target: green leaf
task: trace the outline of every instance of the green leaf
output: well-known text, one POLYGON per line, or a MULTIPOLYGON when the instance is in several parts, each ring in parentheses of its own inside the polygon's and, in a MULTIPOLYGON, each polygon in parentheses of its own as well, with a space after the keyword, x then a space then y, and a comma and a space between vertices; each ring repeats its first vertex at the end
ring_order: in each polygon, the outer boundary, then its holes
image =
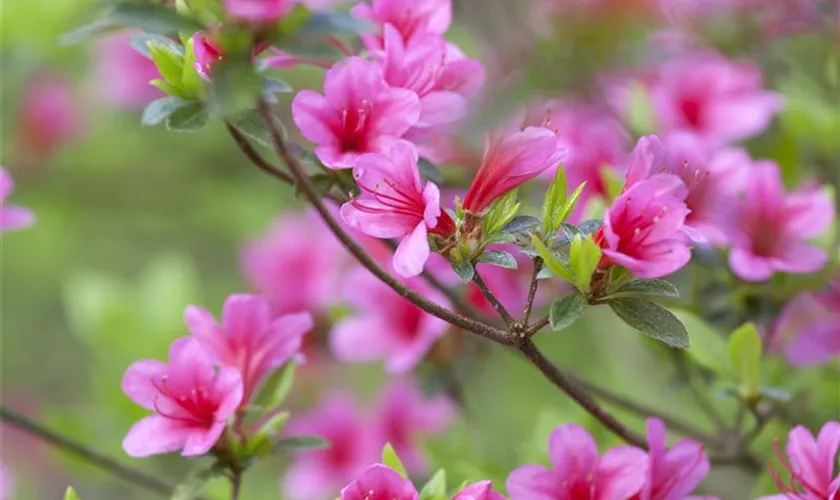
POLYGON ((318 193, 323 196, 330 192, 336 184, 337 180, 335 176, 330 172, 321 172, 312 176, 311 179, 318 193))
POLYGON ((382 451, 382 463, 395 471, 405 478, 409 478, 404 466, 393 447, 390 443, 386 443, 382 451))
POLYGON ((737 329, 731 334, 727 343, 727 354, 729 362, 739 383, 739 393, 746 398, 753 398, 759 395, 761 376, 761 366, 763 354, 761 338, 756 327, 753 323, 746 323, 737 329))
MULTIPOLYGON (((267 127, 266 128, 265 122, 257 111, 253 109, 249 109, 238 114, 229 119, 231 125, 248 137, 256 141, 263 146, 269 148, 273 148, 273 141, 267 127)), ((276 125, 281 126, 280 121, 274 118, 276 125)))
POLYGON ((600 228, 602 224, 602 221, 597 219, 590 219, 592 220, 587 220, 579 224, 577 228, 583 236, 584 236, 596 233, 600 228))
POLYGON ((77 44, 88 40, 94 37, 117 31, 120 29, 114 22, 100 19, 91 23, 78 27, 70 31, 60 34, 57 40, 58 44, 64 46, 77 44))
POLYGON ((532 235, 531 241, 537 252, 542 259, 547 269, 555 276, 560 277, 569 282, 574 284, 574 277, 572 273, 565 263, 564 263, 552 252, 544 244, 537 235, 532 235))
POLYGON ((296 366, 295 361, 289 361, 280 368, 273 372, 262 386, 257 396, 254 400, 254 404, 270 410, 277 408, 284 402, 291 390, 293 385, 296 366))
POLYGON ((192 470, 175 488, 171 496, 171 500, 193 500, 198 499, 201 492, 204 487, 211 479, 222 474, 224 468, 216 462, 210 465, 201 465, 192 470))
POLYGON ((421 490, 419 494, 419 500, 447 500, 446 475, 445 470, 441 469, 436 472, 421 490))
POLYGON ((109 22, 129 28, 137 28, 149 33, 163 35, 176 35, 180 32, 194 33, 203 29, 203 25, 194 20, 181 16, 174 10, 159 4, 154 4, 146 2, 126 2, 114 5, 106 12, 104 19, 109 22))
POLYGON ((273 453, 290 453, 326 449, 330 447, 330 443, 319 436, 300 435, 288 437, 279 440, 274 444, 273 453))
POLYGON ((212 106, 215 113, 225 117, 230 117, 244 110, 253 108, 262 90, 262 84, 260 76, 255 71, 250 54, 229 54, 213 67, 211 90, 212 106))
POLYGON ((288 83, 278 78, 262 76, 262 87, 263 91, 273 93, 289 93, 293 91, 292 87, 288 83))
POLYGON ((677 298, 681 295, 674 285, 667 281, 655 279, 651 280, 645 280, 637 279, 625 283, 608 295, 611 298, 641 296, 653 296, 673 298, 677 298))
POLYGON ((555 216, 554 223, 557 227, 567 219, 575 208, 578 202, 584 188, 585 188, 586 182, 584 182, 577 187, 570 197, 568 198, 563 206, 555 216))
POLYGON ((515 218, 521 205, 518 201, 518 190, 514 189, 497 199, 493 204, 483 219, 483 233, 486 238, 498 232, 515 218))
POLYGON ((584 293, 589 291, 592 276, 598 266, 602 253, 600 246, 596 243, 590 234, 584 238, 580 236, 576 236, 572 242, 569 255, 570 267, 574 276, 574 284, 584 293))
POLYGON ((152 58, 149 44, 153 43, 166 46, 168 49, 182 57, 184 54, 184 48, 168 37, 143 33, 139 33, 130 36, 128 40, 129 45, 136 51, 142 55, 150 59, 152 58))
POLYGON ((456 274, 459 276, 462 282, 466 283, 472 280, 475 274, 475 270, 473 264, 470 262, 453 262, 451 265, 456 274))
POLYGON ((157 79, 149 82, 152 86, 154 86, 158 88, 170 96, 177 97, 181 98, 187 101, 194 101, 193 96, 188 92, 181 88, 175 86, 161 79, 157 79))
POLYGON ((175 86, 180 86, 182 77, 182 69, 184 61, 183 55, 170 49, 168 45, 151 41, 147 43, 150 56, 154 62, 159 72, 164 79, 175 86))
POLYGON ((685 311, 676 310, 672 312, 684 323, 691 337, 691 345, 686 352, 700 365, 720 375, 729 375, 729 370, 727 360, 727 349, 725 340, 716 329, 692 313, 685 311))
POLYGON ((429 160, 421 157, 418 162, 418 166, 421 177, 424 181, 431 182, 439 186, 443 184, 444 178, 442 171, 433 163, 429 160))
POLYGON ((500 233, 509 234, 530 234, 535 227, 539 226, 540 222, 536 217, 528 216, 516 216, 506 225, 500 230, 500 233))
POLYGON ((599 176, 606 190, 606 193, 611 201, 619 196, 624 188, 625 181, 616 171, 616 169, 609 165, 602 165, 599 170, 599 176))
POLYGON ((567 199, 567 180, 564 166, 560 165, 557 169, 555 176, 547 192, 543 203, 542 216, 543 232, 547 235, 556 232, 559 228, 559 215, 567 199))
POLYGON ((222 3, 218 0, 184 0, 191 13, 200 19, 206 24, 215 24, 225 20, 225 11, 222 3))
POLYGON ((297 35, 309 20, 312 14, 304 5, 298 4, 279 22, 275 28, 275 33, 272 39, 274 45, 283 46, 285 50, 291 37, 297 35))
POLYGON ((203 128, 209 122, 209 114, 202 102, 193 102, 185 106, 179 108, 166 118, 167 129, 172 131, 185 132, 195 132, 203 128))
POLYGON ((78 495, 73 487, 68 486, 65 492, 63 499, 66 500, 80 500, 82 499, 78 495))
POLYGON ((621 298, 609 302, 609 305, 615 314, 627 324, 645 335, 660 341, 672 347, 683 349, 689 347, 689 336, 682 322, 672 313, 660 305, 646 300, 631 298, 621 298))
POLYGON ((205 88, 206 83, 195 67, 197 60, 194 49, 194 38, 190 37, 185 43, 184 48, 184 63, 182 68, 181 85, 184 90, 189 95, 195 98, 201 95, 205 88))
POLYGON ((486 263, 508 269, 517 269, 518 265, 516 259, 508 252, 500 250, 487 250, 477 260, 477 262, 486 263))
POLYGON ((290 412, 284 411, 274 415, 260 427, 248 443, 246 447, 246 453, 252 456, 263 457, 270 455, 274 446, 274 442, 282 429, 284 428, 290 417, 290 412))
POLYGON ((302 34, 308 36, 317 36, 342 34, 357 35, 372 32, 376 30, 376 26, 369 21, 352 16, 347 12, 313 12, 309 16, 305 23, 300 29, 302 34))
POLYGON ((581 317, 587 305, 587 301, 585 297, 578 293, 574 293, 555 302, 550 309, 550 322, 551 326, 554 331, 559 331, 572 325, 577 319, 581 317))
POLYGON ((201 104, 182 99, 178 97, 171 96, 158 99, 148 104, 143 112, 141 123, 146 126, 154 126, 160 124, 178 110, 189 105, 201 104))
POLYGON ((628 114, 625 118, 631 131, 638 135, 643 135, 654 131, 653 112, 653 104, 650 96, 646 88, 641 82, 634 82, 629 86, 628 93, 628 97, 629 107, 628 114))

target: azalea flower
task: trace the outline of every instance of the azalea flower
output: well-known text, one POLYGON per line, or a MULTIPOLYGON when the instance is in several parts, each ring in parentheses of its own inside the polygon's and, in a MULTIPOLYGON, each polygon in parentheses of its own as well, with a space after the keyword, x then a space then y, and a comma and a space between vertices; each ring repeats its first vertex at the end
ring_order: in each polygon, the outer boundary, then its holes
MULTIPOLYGON (((382 27, 388 24, 392 25, 406 41, 410 41, 416 36, 425 34, 442 35, 448 30, 452 19, 452 9, 451 0, 372 0, 371 4, 359 3, 351 9, 351 14, 358 18, 370 21, 382 27)), ((383 43, 382 36, 375 34, 366 34, 361 37, 369 50, 381 49, 383 43)))
POLYGON ((376 464, 367 469, 356 479, 341 491, 340 500, 417 500, 420 496, 411 481, 404 478, 397 472, 384 465, 376 464))
POLYGON ((761 497, 757 500, 833 500, 840 490, 840 476, 833 475, 840 438, 840 423, 835 421, 825 423, 816 437, 804 426, 796 426, 790 431, 786 447, 787 460, 783 455, 776 441, 776 451, 784 471, 778 471, 771 467, 771 473, 781 494, 761 497))

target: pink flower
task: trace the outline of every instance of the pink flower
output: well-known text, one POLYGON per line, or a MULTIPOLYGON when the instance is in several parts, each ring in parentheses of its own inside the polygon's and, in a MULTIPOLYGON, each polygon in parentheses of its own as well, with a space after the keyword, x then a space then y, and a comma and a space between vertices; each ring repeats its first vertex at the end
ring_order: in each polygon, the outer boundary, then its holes
POLYGON ((243 21, 257 23, 272 23, 278 21, 287 14, 293 7, 296 0, 224 0, 224 6, 228 14, 232 17, 243 21))
POLYGON ((203 79, 209 81, 212 67, 221 60, 224 54, 223 48, 205 34, 200 32, 193 35, 193 48, 196 59, 194 66, 196 70, 203 79))
POLYGON ((840 355, 840 317, 837 313, 840 309, 840 275, 837 275, 825 290, 800 294, 785 306, 773 330, 773 342, 782 340, 785 344, 782 349, 786 358, 792 365, 797 367, 824 364, 840 355))
POLYGON ((152 80, 159 79, 160 75, 157 68, 152 60, 144 56, 132 48, 128 41, 133 32, 124 32, 110 36, 98 41, 96 45, 97 53, 94 72, 97 85, 96 97, 110 103, 124 108, 140 110, 152 101, 164 95, 162 91, 150 84, 152 80))
POLYGON ((660 420, 651 417, 647 422, 647 435, 649 447, 647 480, 636 500, 689 500, 689 494, 699 485, 709 472, 710 464, 705 454, 702 444, 693 441, 683 440, 679 442, 669 450, 666 449, 666 428, 660 420))
POLYGON ((135 403, 156 413, 139 421, 131 429, 123 442, 124 449, 131 457, 142 457, 170 452, 182 449, 182 456, 196 456, 205 454, 212 448, 224 431, 227 419, 232 416, 240 405, 243 395, 242 379, 236 368, 226 367, 216 368, 208 354, 194 338, 186 337, 175 340, 170 348, 168 364, 154 360, 143 360, 133 363, 125 373, 122 384, 123 390, 135 403))
POLYGON ((417 438, 434 435, 444 431, 454 417, 456 410, 451 400, 442 394, 431 398, 426 398, 418 387, 409 378, 398 378, 389 384, 380 398, 376 418, 377 426, 383 434, 383 444, 390 443, 409 471, 423 472, 426 466, 425 461, 417 444, 417 438))
POLYGON ((764 496, 757 500, 833 500, 840 490, 840 475, 832 476, 840 439, 840 423, 831 421, 824 424, 816 439, 810 431, 802 426, 796 426, 790 431, 786 448, 789 461, 784 458, 776 440, 776 451, 779 459, 790 478, 786 481, 771 465, 771 472, 780 491, 779 495, 764 496))
POLYGON ((334 169, 352 168, 360 155, 367 153, 384 153, 393 141, 398 139, 417 123, 420 115, 420 101, 415 93, 404 89, 388 88, 383 78, 381 70, 376 64, 357 57, 351 57, 339 62, 327 72, 324 85, 324 95, 310 90, 301 91, 296 96, 292 105, 293 118, 304 137, 316 144, 315 154, 327 166, 334 169))
POLYGON ((385 81, 390 87, 407 89, 418 95, 421 107, 419 119, 415 126, 422 128, 451 123, 461 119, 467 112, 468 100, 483 84, 485 76, 483 67, 478 61, 466 59, 462 54, 450 54, 445 40, 440 35, 428 34, 418 35, 407 43, 393 25, 387 23, 384 27, 384 51, 375 51, 375 56, 382 69, 385 81))
MULTIPOLYGON (((361 363, 384 359, 386 370, 391 373, 403 373, 412 369, 423 357, 448 328, 447 323, 425 312, 399 295, 366 270, 358 269, 347 278, 344 295, 355 309, 356 314, 337 323, 331 332, 330 343, 331 349, 336 358, 344 362, 361 363)), ((447 301, 421 278, 407 282, 411 287, 428 298, 442 305, 446 305, 447 301)))
POLYGON ((555 133, 547 128, 529 126, 523 130, 510 133, 503 133, 488 139, 481 165, 464 198, 464 209, 474 214, 480 214, 491 205, 494 200, 552 167, 557 167, 566 150, 561 146, 555 133))
POLYGON ((35 215, 28 209, 22 206, 10 205, 6 205, 6 200, 14 190, 14 182, 11 176, 5 168, 0 167, 0 233, 6 231, 25 228, 31 226, 35 220, 35 215))
POLYGON ((643 451, 637 448, 624 446, 611 449, 599 457, 595 441, 586 430, 576 424, 567 424, 555 429, 549 440, 549 457, 552 464, 551 469, 538 465, 524 465, 513 471, 507 480, 507 487, 511 500, 566 500, 572 498, 576 500, 626 500, 639 492, 646 478, 647 460, 643 451))
POLYGON ((654 107, 655 118, 660 131, 672 131, 679 130, 693 133, 715 145, 734 142, 752 137, 766 129, 775 113, 782 107, 782 98, 776 93, 763 90, 760 69, 751 63, 740 61, 731 61, 712 53, 700 53, 680 57, 662 66, 649 90, 654 107))
POLYGON ((294 456, 294 462, 287 472, 282 481, 284 497, 293 500, 310 500, 329 497, 335 498, 335 493, 344 485, 363 472, 366 467, 377 460, 379 455, 378 436, 368 422, 363 421, 354 399, 348 394, 342 393, 332 393, 323 399, 320 406, 306 414, 297 416, 288 424, 288 435, 318 435, 330 443, 330 447, 326 449, 299 453, 294 456))
MULTIPOLYGON (((370 5, 363 3, 359 3, 351 9, 351 14, 358 18, 368 20, 383 27, 387 24, 393 25, 407 43, 415 36, 424 34, 443 35, 449 28, 452 18, 452 9, 451 0, 373 0, 370 5)), ((367 34, 362 37, 367 48, 371 50, 382 48, 382 38, 371 34, 367 34)))
POLYGON ((20 151, 17 163, 39 166, 46 162, 62 147, 74 140, 80 133, 82 126, 82 115, 73 86, 61 75, 40 72, 28 80, 24 93, 20 100, 19 120, 16 127, 17 134, 16 141, 20 151))
POLYGON ((440 208, 440 193, 438 187, 431 181, 422 186, 419 172, 417 151, 412 144, 406 141, 399 141, 393 145, 387 155, 370 154, 360 157, 354 168, 354 177, 362 194, 341 207, 341 217, 348 226, 370 236, 378 238, 403 238, 393 257, 393 266, 396 272, 404 277, 413 277, 421 273, 430 253, 428 233, 447 235, 454 231, 454 221, 440 208))
POLYGON ((817 271, 825 265, 828 256, 821 250, 802 241, 819 235, 830 225, 833 218, 834 206, 830 197, 816 188, 806 188, 790 194, 785 193, 778 166, 768 160, 754 164, 745 195, 737 201, 728 219, 727 233, 732 247, 729 257, 729 264, 735 274, 745 281, 759 282, 770 279, 775 271, 791 273, 808 273, 817 271))
POLYGON ((287 213, 276 219, 268 231, 260 237, 249 241, 243 246, 240 256, 241 268, 249 283, 262 293, 271 303, 273 313, 278 315, 306 311, 322 314, 332 304, 336 302, 335 289, 339 286, 342 270, 346 262, 339 256, 343 255, 341 246, 316 212, 310 211, 301 213, 287 213))
POLYGON ((364 471, 358 478, 341 490, 340 500, 417 500, 419 495, 411 481, 404 478, 397 472, 384 465, 375 464, 364 471))
POLYGON ((452 500, 505 500, 503 495, 493 489, 491 481, 481 481, 467 486, 455 495, 452 500))
POLYGON ((303 337, 313 326, 313 320, 310 314, 305 312, 272 318, 268 301, 262 297, 253 295, 231 295, 225 302, 221 325, 217 324, 212 314, 204 309, 191 305, 186 308, 184 315, 188 328, 220 365, 236 368, 242 376, 243 388, 242 407, 248 404, 255 390, 269 374, 290 360, 301 348, 303 337))

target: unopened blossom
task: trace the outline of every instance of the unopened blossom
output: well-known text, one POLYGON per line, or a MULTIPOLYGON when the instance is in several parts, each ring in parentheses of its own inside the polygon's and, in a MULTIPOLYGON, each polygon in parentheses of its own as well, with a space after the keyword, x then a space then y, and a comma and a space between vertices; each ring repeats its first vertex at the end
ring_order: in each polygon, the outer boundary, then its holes
POLYGON ((529 126, 523 130, 500 133, 488 139, 482 163, 465 196, 463 205, 464 209, 474 214, 480 214, 491 205, 493 201, 527 181, 538 176, 551 167, 557 167, 565 152, 554 131, 544 127, 529 126))
POLYGON ((455 495, 452 500, 505 500, 505 496, 493 489, 492 481, 482 481, 467 486, 455 495))
MULTIPOLYGON (((358 18, 370 21, 381 28, 388 24, 392 25, 399 33, 405 41, 410 41, 416 36, 425 34, 442 35, 448 30, 452 20, 452 0, 372 0, 371 4, 359 3, 351 9, 351 14, 358 18)), ((367 48, 371 50, 382 48, 383 41, 381 35, 373 34, 364 34, 362 38, 367 48)))
MULTIPOLYGON (((448 323, 427 313, 395 292, 366 270, 358 269, 348 276, 344 290, 350 306, 354 308, 354 314, 338 322, 331 331, 330 346, 333 353, 341 362, 362 363, 384 360, 386 370, 391 373, 404 373, 416 366, 434 344, 448 330, 448 323)), ((419 277, 407 282, 409 286, 429 299, 443 306, 449 304, 444 297, 419 277)))
POLYGON ((337 301, 335 290, 339 286, 341 274, 346 262, 341 258, 343 251, 338 241, 316 212, 311 211, 297 213, 288 212, 277 218, 263 235, 246 242, 240 253, 241 268, 248 282, 269 300, 274 314, 286 314, 307 311, 318 314, 326 312, 329 306, 337 301))
POLYGON ((28 209, 24 207, 15 205, 9 205, 5 202, 14 190, 14 182, 8 171, 4 168, 0 166, 0 233, 11 230, 22 229, 31 226, 35 220, 35 215, 28 209))
POLYGON ((363 417, 353 397, 347 393, 337 392, 326 395, 318 407, 307 413, 296 414, 287 427, 287 435, 316 435, 329 442, 329 447, 322 450, 307 451, 294 454, 292 464, 281 481, 284 497, 290 500, 310 500, 324 498, 334 498, 337 492, 360 474, 371 464, 379 460, 381 450, 377 432, 363 417))
POLYGON ((756 136, 765 130, 774 116, 781 108, 783 103, 780 94, 763 89, 760 68, 749 62, 729 60, 717 54, 706 52, 681 56, 666 63, 660 68, 648 89, 653 106, 654 118, 659 132, 680 131, 691 132, 713 145, 727 144, 756 136))
POLYGON ((830 197, 816 186, 808 186, 792 193, 786 193, 778 166, 771 161, 761 161, 752 167, 744 196, 737 201, 728 217, 727 235, 732 248, 729 255, 729 264, 735 274, 745 281, 758 282, 770 279, 774 272, 797 273, 807 273, 816 272, 824 266, 828 259, 826 253, 817 247, 807 243, 808 239, 818 236, 828 228, 834 217, 834 204, 830 197))
POLYGON ((773 329, 773 344, 777 344, 787 360, 794 366, 808 366, 824 364, 840 356, 840 293, 840 275, 837 275, 824 290, 802 293, 789 302, 783 310, 773 329))
POLYGON ((436 435, 444 431, 455 417, 456 410, 452 401, 442 393, 432 397, 425 397, 420 388, 408 378, 398 378, 391 382, 385 389, 376 410, 375 424, 382 434, 382 445, 390 443, 408 470, 414 472, 425 472, 426 463, 418 444, 425 437, 436 435))
POLYGON ((130 456, 142 457, 182 450, 182 456, 198 456, 210 451, 224 431, 227 419, 233 415, 242 402, 243 394, 242 378, 236 368, 215 366, 212 358, 195 338, 187 337, 175 340, 170 348, 168 364, 154 360, 143 360, 133 363, 125 373, 122 384, 123 391, 137 404, 155 413, 135 423, 123 441, 123 447, 130 456))
POLYGON ((776 452, 782 467, 781 471, 771 467, 771 472, 779 490, 779 494, 761 497, 757 500, 834 500, 840 492, 840 476, 834 473, 840 439, 840 422, 830 421, 824 424, 816 437, 806 427, 796 426, 790 431, 786 448, 787 460, 783 455, 776 442, 776 452))
POLYGON ((415 126, 422 128, 451 123, 461 119, 467 112, 468 100, 483 84, 485 76, 483 66, 477 61, 468 59, 460 55, 453 56, 448 49, 446 41, 441 36, 433 34, 419 35, 406 42, 394 26, 387 23, 384 27, 384 50, 375 52, 375 58, 382 68, 385 81, 390 87, 407 89, 417 94, 421 107, 420 116, 415 126))
POLYGON ((149 58, 139 53, 130 46, 129 39, 134 32, 122 32, 97 41, 94 74, 96 85, 96 98, 103 100, 110 104, 130 109, 142 109, 150 102, 164 95, 162 91, 149 83, 153 80, 161 78, 155 63, 149 58))
POLYGON ((315 154, 328 167, 334 169, 352 168, 359 157, 366 153, 383 153, 419 120, 421 105, 416 93, 401 88, 388 88, 378 65, 358 57, 350 57, 339 62, 325 73, 324 95, 306 89, 297 94, 292 105, 293 118, 304 137, 316 144, 315 154))
POLYGON ((682 440, 668 450, 666 446, 667 431, 664 425, 659 419, 651 418, 647 420, 648 458, 647 478, 640 492, 632 500, 716 500, 711 497, 693 497, 689 496, 707 475, 710 469, 710 462, 706 456, 702 443, 686 440, 682 440))
POLYGON ((220 61, 224 55, 223 48, 204 33, 199 32, 194 35, 192 39, 192 44, 195 57, 194 67, 201 77, 208 81, 210 78, 210 73, 214 65, 220 61))
POLYGON ((513 471, 508 478, 507 487, 511 500, 627 500, 640 491, 646 478, 647 460, 644 452, 638 448, 626 446, 616 447, 599 456, 595 441, 586 430, 575 424, 566 424, 555 429, 549 438, 549 458, 552 466, 524 465, 513 471))
POLYGON ((276 317, 272 315, 269 302, 261 296, 240 294, 229 296, 224 305, 221 324, 217 323, 211 312, 193 305, 187 306, 184 315, 187 326, 218 364, 235 368, 241 373, 243 385, 243 406, 248 404, 256 389, 272 372, 291 360, 301 348, 303 337, 313 326, 313 318, 308 312, 303 312, 276 317))
POLYGON ((421 183, 418 165, 418 155, 414 146, 406 141, 397 141, 386 154, 370 154, 360 157, 354 168, 353 175, 361 191, 361 195, 344 204, 341 209, 341 217, 348 226, 374 238, 403 238, 393 255, 393 266, 396 272, 403 277, 414 277, 421 273, 430 253, 428 235, 433 233, 446 236, 454 232, 454 223, 448 214, 441 210, 439 188, 432 182, 421 183))
POLYGON ((72 85, 66 78, 58 74, 39 72, 27 81, 23 95, 19 99, 18 117, 15 127, 15 164, 38 167, 49 161, 56 152, 78 137, 83 127, 82 114, 78 101, 79 97, 72 85))
POLYGON ((278 21, 287 14, 294 6, 296 0, 224 0, 224 6, 227 13, 232 17, 239 20, 255 23, 272 23, 278 21))
POLYGON ((381 464, 375 464, 368 468, 356 479, 341 490, 340 500, 415 500, 419 499, 419 494, 411 481, 403 477, 391 468, 381 464))

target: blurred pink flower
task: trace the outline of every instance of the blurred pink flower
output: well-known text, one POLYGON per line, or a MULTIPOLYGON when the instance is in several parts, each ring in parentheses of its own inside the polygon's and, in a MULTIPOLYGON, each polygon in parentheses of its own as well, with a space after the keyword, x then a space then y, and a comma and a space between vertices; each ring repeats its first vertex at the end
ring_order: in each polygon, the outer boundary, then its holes
POLYGON ((352 168, 360 155, 367 153, 384 153, 394 140, 399 138, 417 123, 420 113, 420 102, 415 93, 404 89, 388 88, 378 65, 358 57, 351 57, 337 63, 325 74, 324 95, 306 89, 297 94, 292 105, 293 118, 304 137, 316 144, 315 154, 327 167, 335 169, 352 168))
POLYGON ((491 481, 482 481, 467 486, 455 495, 452 500, 505 500, 503 495, 493 489, 491 481))
POLYGON ((330 443, 330 447, 324 450, 308 451, 295 454, 293 463, 286 473, 281 483, 285 497, 291 500, 313 500, 325 498, 335 498, 335 492, 362 473, 367 466, 379 459, 378 435, 373 427, 363 419, 354 399, 349 394, 338 392, 327 395, 318 407, 305 414, 297 415, 291 420, 287 428, 287 435, 318 435, 330 443))
POLYGON ((553 430, 549 442, 549 458, 552 464, 551 469, 538 465, 524 465, 513 471, 508 478, 507 487, 511 500, 566 500, 570 498, 577 500, 626 500, 633 497, 641 489, 646 477, 647 459, 644 452, 637 448, 626 446, 616 447, 599 456, 595 441, 585 429, 575 424, 567 424, 553 430))
POLYGON ((27 208, 20 206, 6 204, 7 198, 11 195, 14 190, 14 182, 8 171, 4 168, 0 166, 0 233, 7 231, 26 228, 35 223, 35 215, 27 208))
POLYGON ((840 489, 840 475, 832 477, 840 438, 840 423, 832 420, 824 424, 816 438, 809 430, 802 426, 796 426, 790 431, 786 448, 788 460, 784 458, 776 440, 776 451, 783 468, 790 478, 787 483, 778 471, 771 466, 771 472, 780 491, 779 495, 764 496, 757 500, 834 500, 840 489))
POLYGON ((452 55, 448 50, 446 41, 440 35, 430 34, 419 35, 406 42, 393 25, 387 23, 384 27, 384 51, 374 51, 375 59, 382 69, 385 82, 391 87, 407 89, 417 94, 421 107, 419 119, 415 126, 423 128, 455 122, 464 117, 467 111, 468 98, 475 94, 483 85, 485 77, 483 66, 478 61, 467 59, 461 54, 452 55))
POLYGON ((726 144, 756 136, 766 129, 773 117, 781 108, 783 103, 780 94, 762 89, 761 69, 747 61, 731 61, 713 53, 697 53, 682 56, 663 64, 648 88, 653 105, 655 118, 659 132, 684 131, 694 133, 712 145, 726 144))
POLYGON ((278 21, 287 14, 294 6, 297 0, 224 0, 224 5, 225 9, 230 16, 236 19, 248 22, 261 23, 272 23, 278 21))
POLYGON ((129 38, 135 33, 131 32, 122 32, 102 39, 97 42, 94 75, 97 84, 95 96, 111 104, 130 109, 140 110, 152 101, 165 95, 162 91, 149 83, 153 80, 159 79, 160 75, 153 61, 133 49, 129 43, 129 38))
POLYGON ((212 359, 195 338, 186 337, 177 339, 171 346, 169 354, 169 364, 154 360, 143 360, 133 363, 125 373, 122 384, 123 392, 137 404, 156 413, 139 421, 131 429, 123 441, 123 447, 130 456, 141 457, 171 452, 182 449, 182 456, 196 456, 205 454, 211 449, 223 433, 227 420, 239 408, 243 395, 242 377, 235 368, 214 366, 212 359))
POLYGON ((397 378, 388 385, 381 396, 375 418, 376 426, 382 432, 383 444, 390 443, 408 470, 412 472, 423 473, 426 467, 425 459, 417 445, 418 438, 434 435, 444 431, 455 417, 456 409, 452 401, 444 395, 426 398, 417 385, 408 378, 397 378))
POLYGON ((785 193, 778 166, 771 161, 761 161, 753 166, 745 195, 737 201, 728 218, 727 234, 732 247, 729 257, 729 264, 735 274, 745 281, 759 282, 770 279, 775 271, 791 273, 805 273, 816 272, 824 266, 828 258, 823 250, 802 241, 819 235, 827 229, 834 217, 834 205, 830 197, 816 187, 808 187, 790 194, 785 193))
POLYGON ((243 388, 242 408, 248 404, 256 389, 270 373, 289 361, 301 348, 304 335, 313 328, 312 316, 305 312, 273 318, 268 301, 261 296, 251 295, 231 295, 225 302, 222 317, 222 324, 218 325, 212 314, 204 309, 191 305, 186 308, 184 318, 189 329, 219 365, 236 368, 242 376, 243 388))
MULTIPOLYGON (((399 295, 366 270, 357 268, 346 280, 343 295, 355 310, 355 314, 335 324, 331 333, 330 344, 333 354, 343 362, 360 363, 383 360, 387 371, 391 373, 404 373, 416 366, 433 345, 448 329, 447 323, 425 312, 399 295)), ((429 299, 444 306, 448 304, 445 298, 420 278, 406 282, 409 286, 429 299)))
POLYGON ((194 66, 196 70, 201 76, 205 80, 209 81, 209 76, 213 66, 223 58, 223 48, 220 46, 204 33, 198 32, 193 37, 193 48, 196 59, 194 66))
POLYGON ((421 273, 430 253, 428 234, 434 233, 446 236, 454 231, 454 221, 440 208, 440 191, 432 181, 423 185, 419 175, 417 151, 411 143, 401 140, 393 144, 386 155, 378 154, 368 154, 360 157, 354 168, 354 178, 362 193, 341 207, 341 217, 348 226, 374 238, 403 238, 393 257, 393 267, 398 274, 404 277, 414 277, 421 273))
POLYGON ((826 289, 814 292, 809 292, 798 295, 786 305, 773 329, 773 348, 780 344, 786 358, 793 366, 806 366, 824 364, 840 356, 840 294, 840 275, 837 275, 826 289))
POLYGON ((397 472, 384 465, 375 464, 364 471, 358 478, 341 490, 340 500, 417 500, 420 496, 411 481, 404 478, 397 472))
POLYGON ((36 166, 40 166, 49 160, 58 150, 78 137, 82 128, 82 114, 78 101, 79 97, 71 84, 61 75, 44 72, 37 74, 30 78, 20 99, 19 117, 16 127, 16 145, 19 149, 15 163, 36 166))
MULTIPOLYGON (((452 18, 452 9, 451 0, 372 0, 371 4, 359 3, 351 9, 351 14, 358 18, 368 20, 383 28, 387 24, 393 25, 407 43, 416 36, 424 34, 443 35, 449 28, 452 18)), ((382 35, 366 34, 362 38, 368 50, 381 49, 383 45, 382 35)))
POLYGON ((480 214, 498 198, 527 181, 536 177, 548 169, 556 167, 564 156, 565 150, 561 145, 556 134, 548 128, 529 126, 522 131, 504 132, 488 138, 482 163, 465 196, 463 208, 473 214, 480 214))
POLYGON ((711 497, 689 497, 690 493, 699 485, 709 472, 710 464, 701 443, 688 440, 681 440, 669 450, 666 447, 667 432, 663 423, 659 419, 651 418, 647 422, 647 435, 649 450, 647 479, 639 494, 632 500, 716 500, 711 497))
POLYGON ((265 234, 244 244, 240 254, 241 269, 249 282, 271 302, 272 312, 277 315, 307 311, 317 314, 323 314, 330 305, 337 302, 335 290, 339 286, 342 270, 346 264, 340 244, 315 211, 298 213, 286 213, 277 219, 265 234))
POLYGON ((4 463, 0 462, 0 500, 11 500, 11 495, 14 489, 14 479, 10 470, 6 467, 4 463))

